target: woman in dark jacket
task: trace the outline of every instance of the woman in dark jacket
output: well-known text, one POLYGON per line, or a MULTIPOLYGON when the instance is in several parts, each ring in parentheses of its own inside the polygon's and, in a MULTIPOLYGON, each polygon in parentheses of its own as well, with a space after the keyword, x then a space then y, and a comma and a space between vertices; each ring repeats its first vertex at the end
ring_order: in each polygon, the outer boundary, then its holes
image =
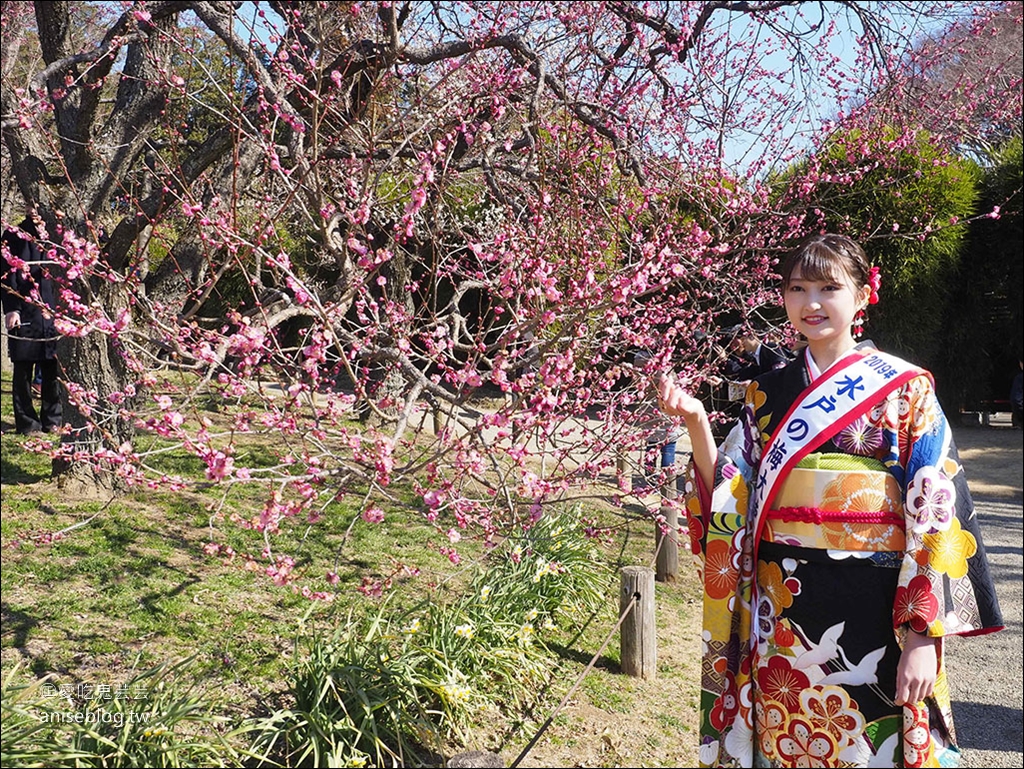
POLYGON ((57 333, 54 325, 52 312, 46 312, 45 308, 55 309, 56 290, 42 253, 35 240, 38 236, 34 221, 28 216, 16 229, 9 229, 2 235, 4 264, 2 299, 5 326, 8 333, 9 352, 13 365, 13 404, 17 433, 28 434, 41 431, 52 432, 61 428, 62 410, 58 381, 58 364, 56 358, 57 333), (32 396, 33 370, 37 365, 41 371, 41 408, 37 415, 32 396), (24 267, 10 261, 8 256, 25 263, 24 267))

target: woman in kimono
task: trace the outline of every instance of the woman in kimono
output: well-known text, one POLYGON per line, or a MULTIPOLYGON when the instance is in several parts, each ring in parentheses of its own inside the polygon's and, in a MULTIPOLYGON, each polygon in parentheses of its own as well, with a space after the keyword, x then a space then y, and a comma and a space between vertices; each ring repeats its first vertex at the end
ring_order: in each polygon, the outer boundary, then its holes
POLYGON ((943 662, 942 636, 983 634, 1003 627, 970 495, 947 422, 937 401, 930 373, 854 339, 868 305, 878 300, 879 275, 856 242, 839 235, 814 235, 790 252, 781 268, 785 309, 791 325, 807 339, 805 351, 786 367, 763 375, 750 384, 730 456, 716 450, 703 404, 667 377, 659 385, 659 406, 669 415, 684 416, 694 449, 687 505, 692 550, 702 570, 704 604, 700 758, 703 766, 956 766, 958 755, 943 662))

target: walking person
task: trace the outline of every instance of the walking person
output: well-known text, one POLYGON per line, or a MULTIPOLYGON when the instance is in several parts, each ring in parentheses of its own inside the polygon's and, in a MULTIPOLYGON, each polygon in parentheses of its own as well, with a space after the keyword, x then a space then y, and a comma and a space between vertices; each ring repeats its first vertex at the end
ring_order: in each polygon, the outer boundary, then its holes
POLYGON ((2 236, 4 267, 2 290, 2 305, 5 327, 8 333, 9 354, 13 365, 12 396, 16 430, 21 434, 57 431, 62 423, 62 409, 58 380, 58 363, 56 357, 57 333, 53 320, 56 292, 41 250, 37 244, 38 232, 33 218, 29 214, 17 229, 7 229, 2 236), (37 413, 33 399, 33 384, 36 368, 40 373, 40 407, 37 413))
POLYGON ((842 235, 814 235, 790 252, 780 269, 788 321, 808 340, 803 353, 785 367, 760 376, 748 388, 733 453, 717 453, 702 403, 669 378, 662 379, 658 403, 666 413, 684 417, 693 447, 693 475, 687 503, 692 550, 703 572, 704 608, 700 759, 703 766, 955 766, 959 757, 943 656, 944 635, 980 635, 1003 628, 1003 623, 966 480, 930 373, 854 339, 868 305, 878 301, 880 279, 859 244, 842 235))

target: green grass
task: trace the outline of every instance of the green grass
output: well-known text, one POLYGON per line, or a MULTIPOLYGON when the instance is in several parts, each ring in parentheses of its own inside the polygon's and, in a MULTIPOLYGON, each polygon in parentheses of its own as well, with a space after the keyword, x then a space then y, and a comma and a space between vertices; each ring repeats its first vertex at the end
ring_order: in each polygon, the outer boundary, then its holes
MULTIPOLYGON (((51 474, 51 462, 45 456, 23 450, 25 439, 15 433, 13 425, 13 417, 10 413, 9 399, 4 398, 2 414, 4 429, 0 451, 0 477, 2 477, 5 492, 11 491, 12 487, 35 483, 48 479, 51 474)), ((4 376, 4 391, 9 388, 9 378, 4 376)))
POLYGON ((585 678, 582 687, 595 707, 612 712, 627 713, 634 706, 632 692, 622 687, 622 682, 618 679, 614 679, 605 671, 598 671, 585 678))
MULTIPOLYGON (((436 550, 437 531, 419 514, 411 487, 390 488, 383 524, 349 526, 362 513, 362 496, 350 495, 329 505, 314 526, 293 521, 273 539, 274 550, 293 556, 306 584, 316 590, 338 590, 335 604, 312 602, 241 567, 240 556, 231 561, 202 552, 210 540, 258 557, 266 543, 262 534, 230 522, 232 514, 248 519, 258 515, 268 495, 266 486, 219 487, 204 483, 200 461, 178 449, 155 455, 151 463, 161 471, 195 479, 187 492, 134 491, 109 499, 67 499, 49 480, 49 459, 24 449, 25 439, 6 430, 2 438, 2 489, 0 529, 3 607, 2 660, 5 675, 17 665, 22 682, 51 675, 57 683, 122 684, 143 669, 190 657, 187 677, 214 709, 236 720, 267 714, 290 704, 289 683, 297 657, 309 653, 301 640, 360 622, 381 610, 381 603, 354 590, 364 577, 382 579, 393 573, 394 559, 420 571, 419 576, 396 575, 387 610, 407 620, 425 608, 468 601, 485 555, 482 543, 466 538, 458 545, 464 562, 457 568, 436 550), (336 572, 341 583, 332 589, 325 578, 328 570, 336 572), (48 543, 45 535, 64 530, 65 537, 48 543)), ((616 619, 619 566, 650 563, 653 539, 649 522, 624 523, 614 545, 600 549, 601 576, 541 602, 527 591, 508 590, 501 599, 521 613, 537 606, 558 620, 558 629, 548 634, 550 656, 544 679, 522 686, 487 712, 490 745, 517 751, 579 674, 616 619), (571 606, 572 596, 589 591, 605 597, 596 612, 571 606)), ((635 711, 639 695, 632 681, 618 675, 618 645, 613 641, 576 696, 611 714, 635 711)), ((273 445, 266 438, 236 444, 236 455, 250 465, 269 467, 277 463, 273 445)), ((687 592, 659 585, 659 610, 683 615, 694 610, 687 592)), ((570 748, 579 740, 573 720, 562 715, 556 724, 568 732, 550 738, 570 748)), ((486 679, 487 659, 469 656, 457 663, 486 679)), ((139 450, 165 446, 158 437, 140 435, 135 445, 139 450)), ((4 398, 0 413, 6 428, 12 424, 9 398, 4 398)), ((681 728, 669 715, 657 722, 665 733, 681 728)), ((529 570, 509 582, 530 587, 529 570)), ((596 556, 582 552, 572 555, 587 564, 596 556)), ((456 660, 458 642, 444 641, 456 660)), ((607 513, 608 522, 624 520, 616 513, 607 513)), ((653 735, 654 743, 665 743, 665 735, 653 735)), ((509 627, 521 624, 512 611, 509 627)), ((444 624, 447 633, 461 621, 444 624)), ((457 611, 472 612, 470 603, 457 611)))
POLYGON ((661 713, 656 715, 656 719, 663 729, 677 730, 686 730, 688 728, 680 718, 674 715, 661 713))
MULTIPOLYGON (((166 652, 177 654, 197 652, 210 659, 231 659, 259 672, 262 661, 278 652, 264 643, 252 646, 247 630, 257 623, 281 636, 294 631, 294 615, 304 607, 304 600, 253 580, 253 575, 219 563, 201 552, 200 532, 183 530, 173 533, 159 527, 157 513, 113 504, 92 522, 51 545, 23 546, 5 557, 2 579, 5 617, 4 648, 19 646, 7 631, 8 615, 17 617, 21 627, 29 628, 37 650, 31 662, 34 672, 74 671, 80 658, 130 655, 133 649, 155 658, 166 652)), ((37 519, 35 529, 46 522, 37 519)))

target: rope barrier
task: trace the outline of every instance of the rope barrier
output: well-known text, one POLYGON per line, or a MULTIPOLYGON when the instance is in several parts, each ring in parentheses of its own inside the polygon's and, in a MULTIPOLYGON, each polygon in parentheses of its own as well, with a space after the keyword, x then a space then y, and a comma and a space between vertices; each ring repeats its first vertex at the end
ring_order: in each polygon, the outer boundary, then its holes
MULTIPOLYGON (((567 704, 594 666, 610 642, 639 600, 639 593, 634 593, 629 603, 619 616, 618 620, 592 658, 562 699, 514 761, 510 764, 510 769, 516 769, 550 726, 561 711, 567 704)), ((678 531, 661 538, 648 568, 652 568, 656 564, 659 553, 665 541, 671 537, 677 539, 678 531)))
POLYGON ((585 677, 593 667, 609 643, 638 601, 638 594, 634 594, 626 608, 620 616, 616 624, 608 634, 597 652, 592 658, 582 673, 565 695, 559 704, 548 717, 534 736, 511 765, 511 769, 515 769, 544 734, 561 710, 565 706, 582 683, 585 677))

